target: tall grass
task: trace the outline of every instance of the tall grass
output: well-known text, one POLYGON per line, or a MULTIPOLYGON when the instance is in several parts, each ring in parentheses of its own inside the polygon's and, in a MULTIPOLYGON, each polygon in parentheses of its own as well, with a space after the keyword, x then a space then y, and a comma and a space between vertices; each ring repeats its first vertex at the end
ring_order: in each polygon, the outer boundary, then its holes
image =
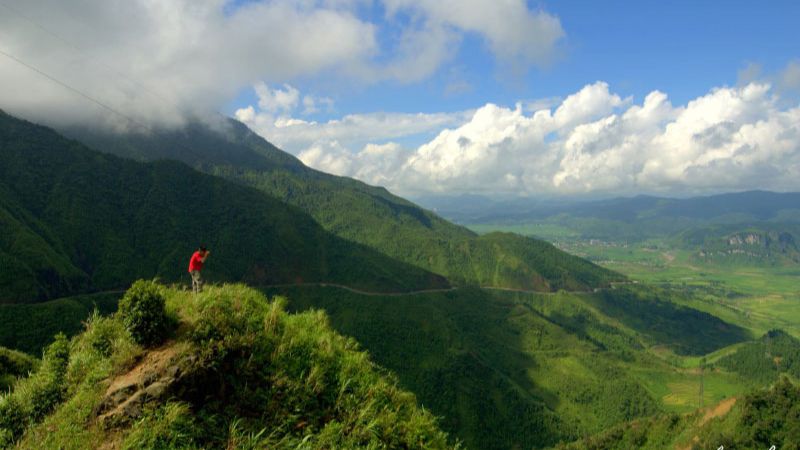
POLYGON ((18 382, 13 391, 0 399, 0 433, 6 446, 17 440, 19 448, 95 448, 104 443, 123 448, 454 448, 431 414, 417 405, 415 397, 400 388, 394 375, 374 364, 353 339, 335 333, 321 310, 289 315, 284 309, 285 299, 269 300, 260 293, 240 284, 211 287, 199 295, 164 287, 167 314, 179 320, 176 333, 161 349, 173 348, 176 356, 169 362, 181 376, 167 397, 146 403, 142 414, 102 425, 96 418, 109 382, 147 361, 147 351, 137 344, 119 316, 103 317, 97 313, 86 323, 86 330, 69 341, 62 336, 48 348, 40 368, 28 379, 18 382))

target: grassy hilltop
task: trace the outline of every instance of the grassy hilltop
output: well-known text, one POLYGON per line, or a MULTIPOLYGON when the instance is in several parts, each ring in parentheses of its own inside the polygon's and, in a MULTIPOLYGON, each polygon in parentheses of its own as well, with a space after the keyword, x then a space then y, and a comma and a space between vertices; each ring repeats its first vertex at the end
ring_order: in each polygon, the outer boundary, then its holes
POLYGON ((17 448, 85 449, 90 448, 302 448, 453 448, 453 443, 438 428, 432 414, 418 407, 413 395, 399 388, 393 376, 374 364, 354 340, 334 333, 322 312, 284 313, 282 299, 269 299, 242 284, 213 287, 196 297, 189 293, 146 284, 136 292, 154 291, 165 298, 167 323, 172 323, 167 341, 152 348, 143 348, 126 325, 126 316, 92 317, 84 332, 69 340, 61 336, 46 349, 40 367, 28 377, 18 380, 10 392, 0 396, 0 448, 17 442, 17 448))

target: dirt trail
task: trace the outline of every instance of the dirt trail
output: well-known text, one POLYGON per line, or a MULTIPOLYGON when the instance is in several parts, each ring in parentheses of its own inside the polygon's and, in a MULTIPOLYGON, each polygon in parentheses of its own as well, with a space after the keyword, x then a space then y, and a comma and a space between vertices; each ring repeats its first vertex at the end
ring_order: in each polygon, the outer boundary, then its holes
POLYGON ((717 417, 721 417, 727 414, 735 404, 737 400, 735 396, 722 401, 713 408, 706 412, 706 413, 700 422, 700 427, 706 423, 710 420, 717 417))
MULTIPOLYGON (((715 406, 706 410, 705 414, 698 423, 694 426, 694 430, 697 431, 709 421, 715 418, 722 417, 728 414, 737 401, 737 397, 732 397, 721 401, 715 406)), ((699 435, 694 435, 692 440, 683 444, 678 444, 675 446, 675 450, 690 450, 696 446, 700 441, 699 435)))
POLYGON ((340 284, 323 282, 310 282, 306 283, 293 283, 255 286, 261 288, 272 288, 295 287, 311 286, 324 287, 332 287, 345 290, 354 293, 367 296, 388 296, 392 297, 417 295, 430 293, 451 292, 457 290, 457 287, 420 290, 403 292, 384 292, 366 291, 340 284))
MULTIPOLYGON (((451 292, 459 289, 462 287, 456 287, 433 289, 399 292, 384 292, 366 291, 335 283, 315 282, 304 283, 282 284, 255 286, 263 288, 301 287, 305 286, 334 287, 358 294, 368 296, 387 296, 391 297, 410 296, 431 293, 451 292)), ((513 288, 489 286, 478 286, 479 290, 502 291, 534 294, 551 295, 557 294, 559 292, 533 290, 513 288)), ((579 291, 566 291, 573 294, 585 294, 596 293, 608 289, 614 289, 618 286, 632 284, 636 284, 633 282, 612 282, 608 288, 595 288, 591 290, 579 291)))
MULTIPOLYGON (((426 289, 420 290, 400 292, 389 292, 367 291, 340 284, 327 282, 305 282, 303 283, 293 283, 262 285, 255 285, 254 288, 278 288, 314 286, 319 287, 332 287, 344 290, 361 295, 370 296, 398 297, 419 295, 431 293, 442 293, 455 291, 465 286, 455 286, 447 288, 426 289)), ((494 291, 502 291, 548 295, 554 295, 559 292, 533 290, 490 286, 477 286, 478 289, 494 291)), ((607 287, 581 291, 566 291, 573 294, 587 294, 596 293, 626 285, 637 284, 636 282, 627 281, 625 282, 613 282, 607 287)), ((122 293, 127 292, 124 290, 111 290, 91 293, 93 294, 116 293, 122 293)))

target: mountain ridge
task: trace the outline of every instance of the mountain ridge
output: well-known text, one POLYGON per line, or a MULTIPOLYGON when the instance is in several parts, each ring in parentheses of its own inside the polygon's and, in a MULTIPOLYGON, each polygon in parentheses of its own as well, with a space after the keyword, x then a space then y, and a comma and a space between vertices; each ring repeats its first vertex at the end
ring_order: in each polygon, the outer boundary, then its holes
POLYGON ((306 212, 328 231, 344 239, 365 245, 392 258, 445 277, 455 284, 492 285, 533 290, 586 289, 624 279, 620 275, 580 259, 566 255, 548 244, 527 237, 493 235, 480 237, 468 229, 448 222, 439 216, 385 190, 350 178, 331 175, 307 167, 294 157, 284 152, 233 119, 226 119, 215 127, 195 123, 182 129, 123 135, 86 129, 65 130, 66 134, 99 151, 149 160, 168 158, 176 158, 202 171, 250 186, 306 212), (263 160, 252 162, 257 155, 263 155, 263 160), (539 255, 538 259, 531 257, 535 250, 539 255))
POLYGON ((563 214, 579 217, 594 217, 625 222, 662 217, 678 217, 709 220, 714 218, 731 214, 749 215, 754 220, 763 221, 775 218, 781 210, 800 210, 800 192, 776 192, 760 190, 750 190, 684 198, 655 196, 642 194, 630 197, 617 197, 596 200, 582 199, 565 199, 535 200, 522 198, 502 200, 494 200, 484 197, 481 203, 489 213, 472 211, 457 197, 424 197, 420 199, 423 205, 433 206, 443 216, 462 223, 478 224, 483 223, 512 223, 536 219, 542 219, 563 214))
POLYGON ((212 248, 217 262, 207 268, 212 280, 245 280, 254 283, 309 281, 337 281, 357 287, 394 290, 448 286, 444 278, 390 258, 364 246, 344 240, 325 231, 307 214, 253 189, 196 171, 179 162, 167 160, 142 163, 96 152, 49 129, 0 113, 0 223, 4 230, 0 239, 2 301, 28 301, 125 286, 137 278, 159 276, 171 281, 185 279, 186 261, 195 247, 204 241, 212 248))

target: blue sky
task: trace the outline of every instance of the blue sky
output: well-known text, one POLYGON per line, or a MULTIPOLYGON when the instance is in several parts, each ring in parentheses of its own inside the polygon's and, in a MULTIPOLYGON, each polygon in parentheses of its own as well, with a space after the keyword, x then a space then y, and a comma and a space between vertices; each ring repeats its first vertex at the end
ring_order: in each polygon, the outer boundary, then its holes
MULTIPOLYGON (((800 188, 792 179, 798 172, 798 147, 793 138, 783 142, 769 141, 767 130, 758 135, 744 133, 760 122, 789 127, 798 104, 800 2, 594 1, 525 2, 527 15, 557 19, 561 33, 545 56, 520 62, 497 51, 492 26, 460 29, 446 56, 428 76, 412 80, 383 79, 366 81, 329 70, 271 85, 276 91, 295 89, 302 95, 329 97, 333 106, 310 115, 293 110, 263 112, 242 110, 264 100, 246 88, 225 110, 314 167, 386 186, 409 195, 471 193, 506 195, 633 195, 643 193, 679 195, 750 189, 794 190, 800 188), (415 114, 461 114, 431 125, 395 131, 390 124, 396 117, 374 120, 381 112, 415 114), (625 112, 643 107, 647 96, 656 91, 665 95, 656 114, 646 120, 624 122, 625 112), (553 115, 572 97, 572 113, 580 116, 574 121, 532 121, 536 109, 549 109, 553 115), (696 149, 697 136, 717 135, 716 144, 696 149), (618 119, 615 125, 590 132, 586 130, 607 119, 618 119), (784 145, 792 149, 776 155, 769 152, 784 145), (530 139, 535 130, 545 130, 542 139, 530 139), (363 131, 386 127, 386 133, 363 131), (653 129, 641 123, 659 121, 653 129)), ((433 18, 436 13, 421 0, 404 14, 387 14, 380 1, 357 12, 378 28, 379 61, 390 60, 396 51, 397 37, 426 11, 433 18)), ((458 28, 464 24, 456 19, 444 26, 458 28)))
MULTIPOLYGON (((412 83, 390 81, 367 85, 346 80, 330 81, 329 74, 285 80, 301 90, 335 98, 337 114, 375 111, 430 112, 463 110, 478 107, 489 102, 512 105, 517 101, 566 96, 597 80, 607 81, 617 93, 639 99, 656 89, 668 92, 673 102, 684 103, 707 92, 712 87, 736 84, 739 72, 751 64, 758 64, 764 73, 777 73, 792 60, 800 58, 800 42, 797 32, 800 21, 800 1, 651 1, 621 1, 561 0, 557 2, 527 2, 531 10, 541 9, 558 17, 566 34, 557 47, 553 62, 542 67, 528 67, 524 76, 505 70, 502 63, 498 63, 480 35, 473 33, 466 36, 457 50, 456 57, 427 79, 412 83), (463 81, 470 87, 458 93, 447 92, 448 85, 463 81)), ((361 10, 366 18, 387 28, 390 37, 395 26, 388 23, 383 16, 384 9, 379 5, 361 10)), ((243 105, 254 103, 255 98, 252 89, 246 88, 223 109, 230 114, 243 105)), ((385 43, 386 54, 390 54, 391 43, 385 43)), ((332 117, 336 114, 319 114, 319 118, 332 117)))
POLYGON ((761 64, 766 71, 778 71, 800 54, 800 41, 796 36, 800 6, 800 2, 780 1, 759 2, 738 0, 726 1, 688 1, 684 0, 665 2, 647 0, 638 2, 626 1, 560 1, 551 5, 551 10, 560 17, 568 35, 568 50, 564 60, 551 74, 533 75, 531 84, 552 85, 554 90, 567 91, 595 79, 605 80, 621 92, 639 97, 655 89, 667 91, 675 102, 683 103, 704 93, 713 86, 737 83, 737 72, 751 63, 761 64))
POLYGON ((314 168, 384 186, 402 195, 463 194, 542 196, 687 195, 756 189, 800 191, 800 43, 800 1, 725 1, 327 0, 113 0, 41 1, 6 0, 0 19, 1 49, 74 89, 70 91, 9 58, 0 59, 0 85, 15 87, 0 91, 0 109, 54 126, 91 125, 131 133, 131 119, 157 127, 180 127, 193 118, 223 114, 234 118, 314 168), (124 114, 110 114, 86 98, 106 104, 124 114))

